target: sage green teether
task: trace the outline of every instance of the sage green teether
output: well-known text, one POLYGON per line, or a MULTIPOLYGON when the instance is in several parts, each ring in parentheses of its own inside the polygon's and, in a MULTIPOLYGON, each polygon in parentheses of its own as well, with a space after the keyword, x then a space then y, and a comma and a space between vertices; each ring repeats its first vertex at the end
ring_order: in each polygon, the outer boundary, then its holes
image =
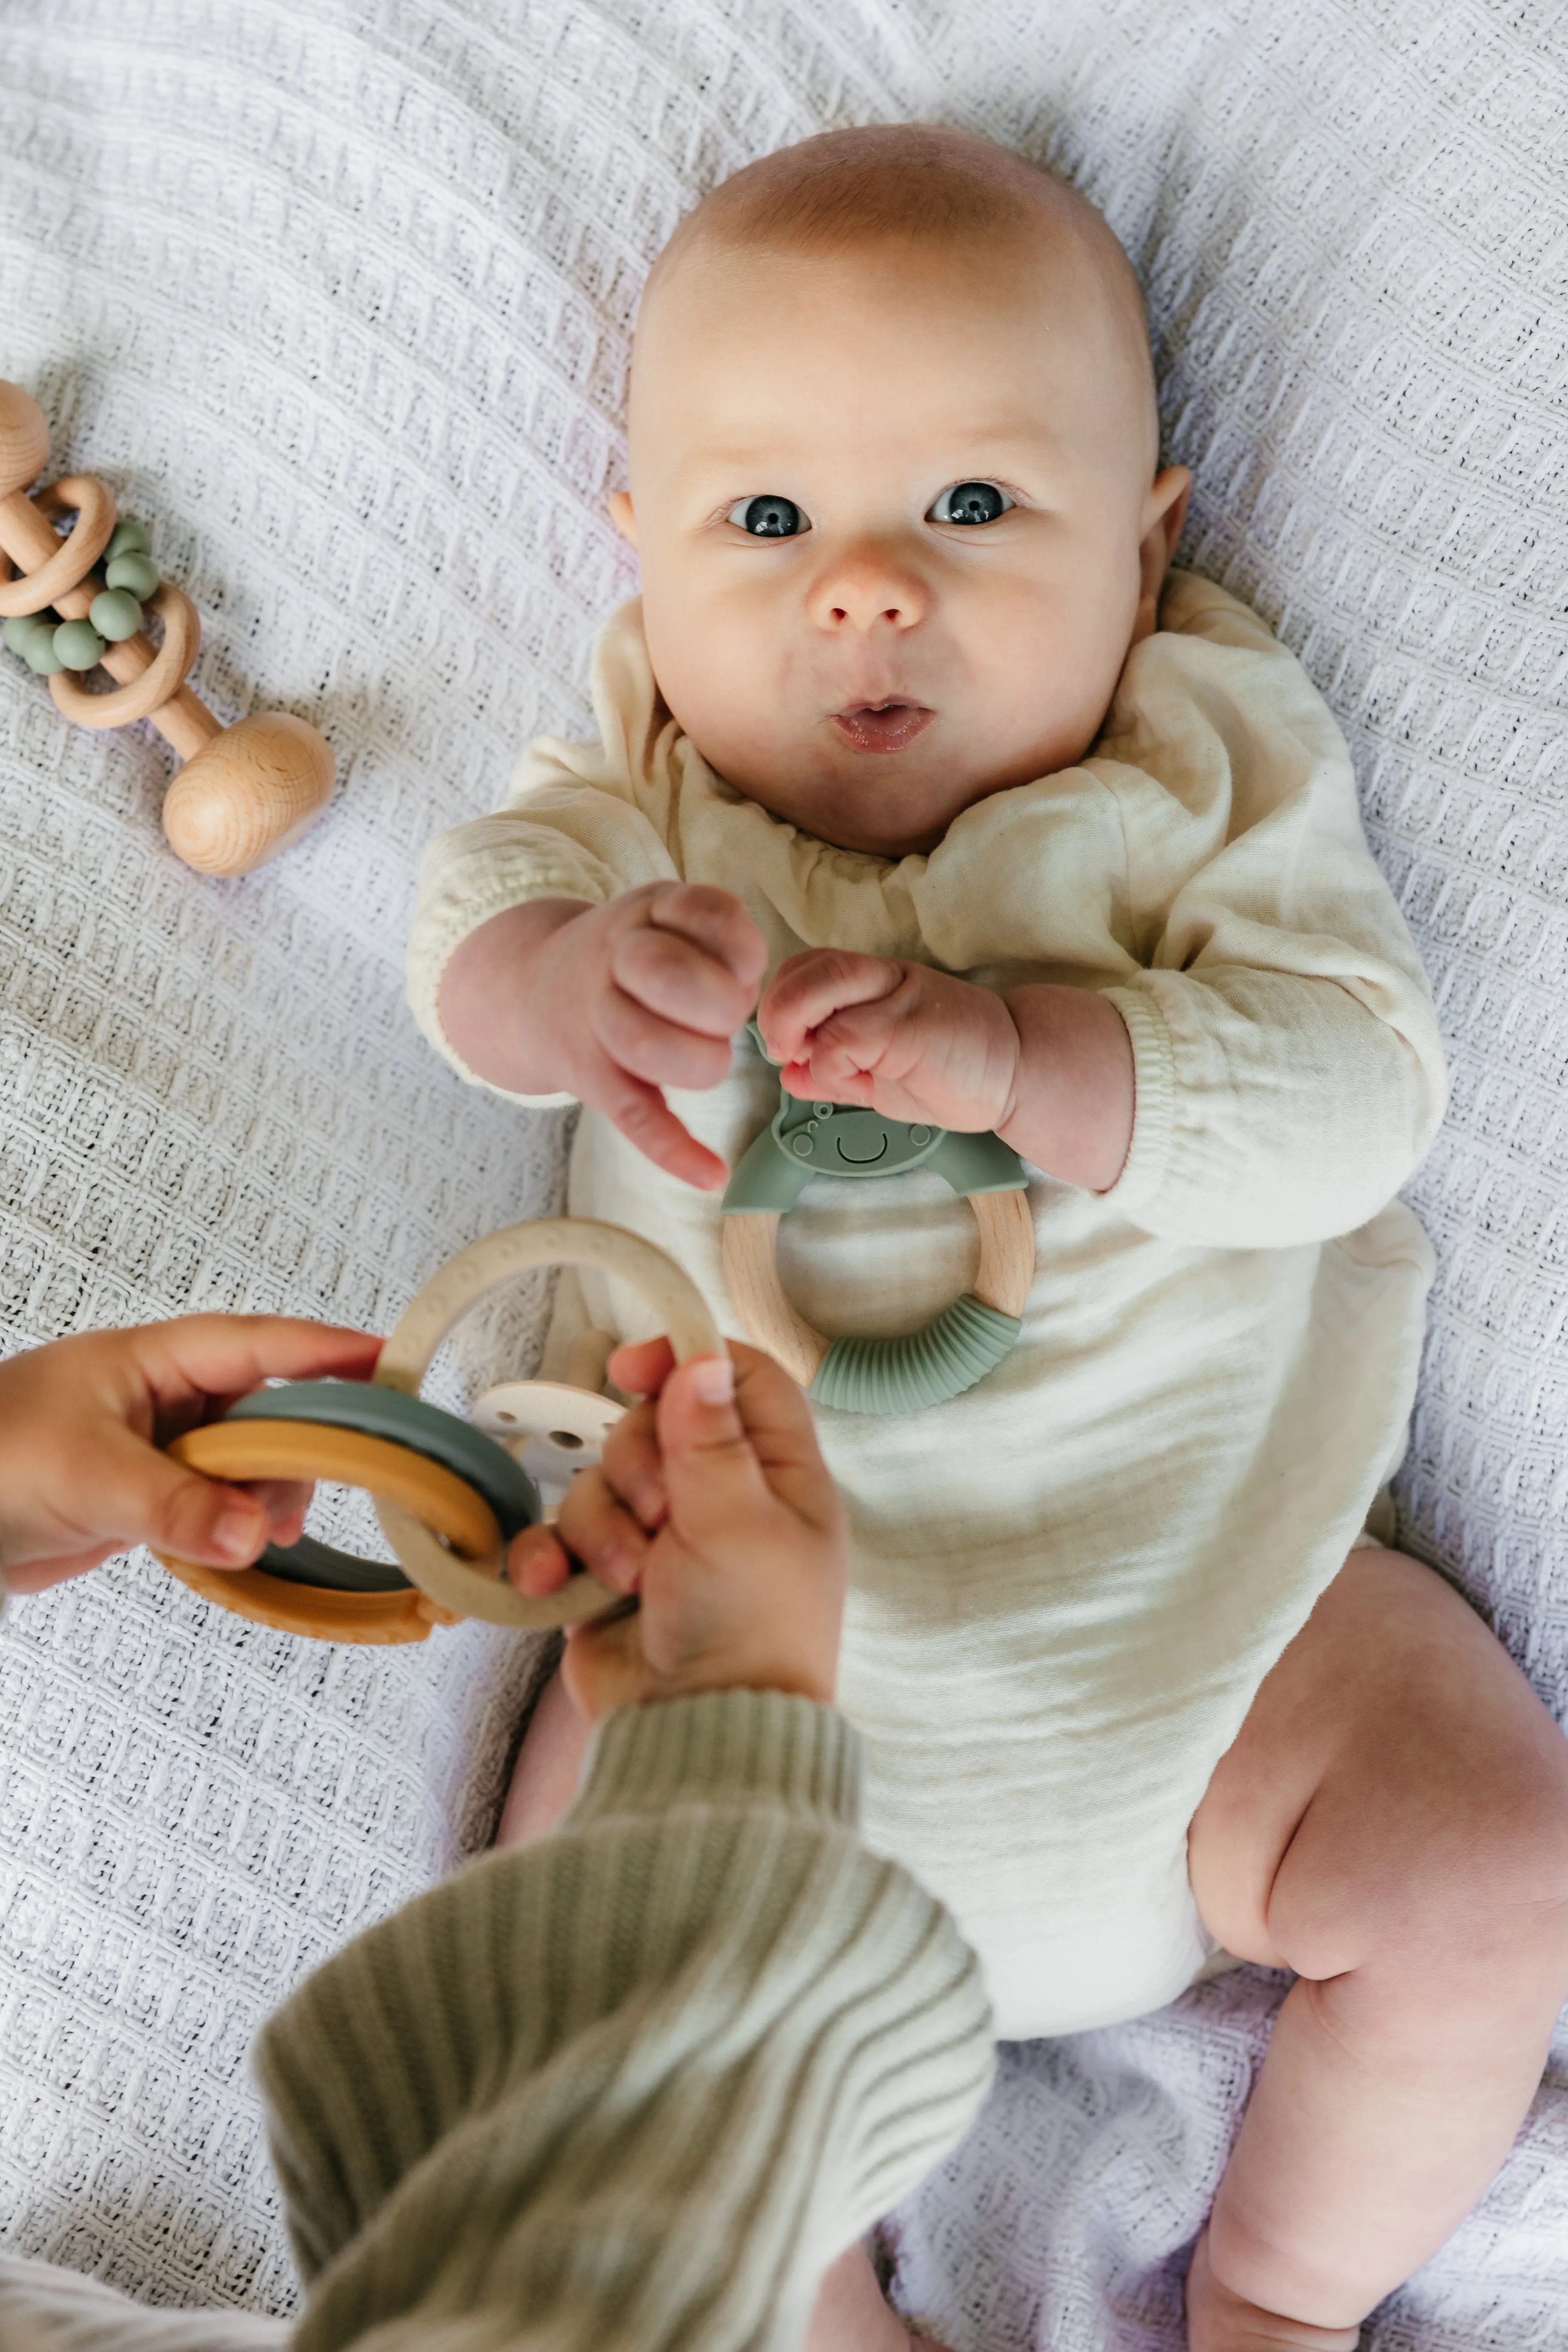
POLYGON ((917 1411, 962 1394, 997 1367, 1011 1349, 1022 1328, 1021 1321, 963 1293, 920 1332, 890 1339, 837 1339, 832 1344, 807 1391, 816 1402, 847 1411, 876 1414, 917 1411))
POLYGON ((27 642, 39 624, 39 616, 36 614, 23 614, 8 618, 4 625, 4 641, 6 650, 24 657, 27 642))
POLYGON ((101 636, 110 642, 121 642, 135 635, 142 625, 142 608, 136 598, 125 589, 110 588, 98 593, 89 607, 89 621, 101 636))
POLYGON ((79 619, 62 623, 53 633, 53 648, 61 667, 71 671, 83 672, 92 669, 98 663, 104 650, 104 640, 89 621, 79 619))
MULTIPOLYGON (((736 1164, 721 1202, 722 1216, 788 1214, 815 1174, 865 1181, 930 1166, 962 1197, 1026 1191, 1027 1181, 1019 1156, 993 1133, 963 1133, 889 1118, 866 1107, 805 1101, 784 1091, 778 1111, 736 1164)), ((919 1410, 959 1396, 997 1367, 1022 1330, 1021 1318, 965 1292, 919 1332, 895 1338, 840 1338, 828 1344, 806 1391, 816 1402, 848 1411, 882 1414, 919 1410)), ((769 1060, 754 1024, 751 1034, 769 1060)))
POLYGON ((103 562, 111 562, 122 554, 132 553, 145 554, 150 552, 151 541, 146 527, 132 518, 121 518, 117 523, 104 551, 103 562))
POLYGON ((24 656, 32 671, 43 677, 58 675, 66 667, 55 649, 54 641, 57 625, 52 618, 34 615, 32 629, 22 648, 24 656))
POLYGON ((107 564, 105 577, 109 589, 128 591, 133 597, 143 601, 152 596, 158 584, 158 572, 145 552, 131 551, 119 555, 107 564))

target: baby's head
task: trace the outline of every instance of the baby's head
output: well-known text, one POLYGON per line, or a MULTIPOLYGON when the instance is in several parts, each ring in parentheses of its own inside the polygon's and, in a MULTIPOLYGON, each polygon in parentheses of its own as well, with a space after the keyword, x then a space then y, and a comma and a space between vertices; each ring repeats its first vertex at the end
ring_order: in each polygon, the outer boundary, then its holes
POLYGON ((684 222, 654 267, 639 314, 632 377, 629 494, 616 497, 616 520, 638 546, 650 657, 668 706, 710 762, 740 791, 826 842, 892 856, 933 845, 963 806, 1074 762, 1099 731, 1130 646, 1150 629, 1188 487, 1183 468, 1159 472, 1154 390, 1140 290, 1116 238, 1085 199, 1008 152, 952 131, 907 125, 829 133, 765 159, 724 183, 684 222))

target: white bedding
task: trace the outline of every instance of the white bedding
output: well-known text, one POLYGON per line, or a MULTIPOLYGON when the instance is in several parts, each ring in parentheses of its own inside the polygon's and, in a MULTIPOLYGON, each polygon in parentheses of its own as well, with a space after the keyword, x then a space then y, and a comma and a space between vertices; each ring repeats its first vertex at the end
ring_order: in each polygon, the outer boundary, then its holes
MULTIPOLYGON (((421 1045, 401 1004, 401 950, 420 844, 494 799, 522 736, 579 724, 591 626, 631 579, 600 509, 616 477, 626 338, 642 271, 691 194, 750 156, 828 123, 926 113, 986 129, 1068 169, 1106 208, 1149 284, 1170 446, 1199 481, 1183 558, 1260 604, 1329 694, 1356 749, 1371 835, 1435 976, 1456 1078, 1450 1120, 1412 1192, 1441 1258, 1421 1405, 1399 1496, 1405 1539, 1462 1580, 1555 1708, 1568 1715, 1568 1542, 1563 1538, 1568 792, 1568 479, 1561 417, 1568 362, 1568 40, 1552 0, 952 0, 249 1, 8 0, 0 16, 0 374, 26 381, 55 420, 57 466, 101 470, 204 614, 197 686, 217 708, 295 707, 331 737, 342 788, 322 828, 276 867, 242 884, 199 881, 164 851, 154 815, 167 758, 146 730, 98 737, 68 728, 18 664, 0 663, 0 1314, 6 1344, 197 1303, 260 1304, 384 1324, 452 1248, 555 1197, 562 1125, 465 1092, 421 1045)), ((285 2312, 294 2291, 243 2065, 255 2021, 315 1958, 482 1839, 529 1668, 519 1649, 474 1627, 406 1653, 326 1651, 217 1616, 142 1559, 16 1608, 0 1635, 0 2239, 170 2302, 285 2312)), ((1016 2051, 972 2141, 900 2218, 901 2291, 961 2352, 1172 2352, 1181 2260, 1213 2187, 1279 1986, 1246 1970, 1133 2027, 1016 2051)), ((1377 2352, 1518 2352, 1568 2344, 1568 2045, 1483 2208, 1368 2331, 1377 2352)), ((468 1363, 525 1359, 543 1301, 536 1288, 468 1363)))

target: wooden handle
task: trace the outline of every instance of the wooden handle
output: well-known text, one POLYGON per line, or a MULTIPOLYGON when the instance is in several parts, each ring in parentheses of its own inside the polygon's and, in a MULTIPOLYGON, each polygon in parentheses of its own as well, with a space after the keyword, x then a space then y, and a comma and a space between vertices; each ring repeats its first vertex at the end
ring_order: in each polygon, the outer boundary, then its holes
MULTIPOLYGON (((626 1280, 640 1292, 662 1319, 679 1362, 699 1354, 724 1353, 724 1344, 702 1296, 681 1268, 653 1244, 622 1228, 596 1221, 563 1217, 519 1223, 483 1239, 452 1258, 416 1295, 385 1342, 374 1378, 377 1384, 416 1394, 439 1347, 464 1314, 523 1272, 558 1265, 585 1265, 626 1280)), ((588 1575, 574 1576, 558 1592, 535 1599, 521 1594, 505 1579, 500 1551, 481 1568, 467 1566, 444 1549, 416 1517, 395 1503, 377 1501, 379 1521, 406 1574, 433 1600, 463 1616, 533 1629, 581 1622, 623 1605, 623 1598, 588 1575)))
MULTIPOLYGON (((164 642, 156 649, 143 633, 104 646, 99 660, 119 690, 94 695, 64 672, 47 679, 51 696, 65 718, 91 729, 109 729, 147 718, 187 764, 165 797, 164 832, 177 856, 198 871, 225 877, 248 873, 286 849, 308 829, 329 798, 333 778, 332 753, 318 730, 289 714, 255 715, 226 730, 184 680, 199 647, 200 625, 195 608, 179 589, 163 583, 149 603, 164 620, 164 642)), ((68 476, 29 497, 23 494, 47 457, 48 430, 42 413, 22 387, 0 381, 0 552, 23 576, 0 583, 0 619, 54 608, 69 619, 85 619, 102 583, 93 572, 114 530, 117 510, 113 495, 96 476, 68 476), (77 520, 68 538, 60 540, 48 518, 73 511, 77 520)))

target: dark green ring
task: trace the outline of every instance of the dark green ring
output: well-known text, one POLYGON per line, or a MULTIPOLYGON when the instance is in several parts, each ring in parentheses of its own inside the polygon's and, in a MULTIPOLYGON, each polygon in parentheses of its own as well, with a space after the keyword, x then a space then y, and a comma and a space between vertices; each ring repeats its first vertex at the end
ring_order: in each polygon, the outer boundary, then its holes
MULTIPOLYGON (((268 1386, 240 1399, 223 1417, 227 1421, 265 1420, 306 1421, 345 1429, 395 1443, 447 1469, 473 1488, 494 1512, 504 1543, 543 1516, 535 1482, 499 1443, 456 1414, 395 1390, 358 1382, 315 1380, 268 1386)), ((395 1565, 359 1558, 305 1537, 291 1548, 269 1545, 254 1565, 284 1581, 330 1590, 387 1593, 410 1589, 411 1581, 395 1565)))

